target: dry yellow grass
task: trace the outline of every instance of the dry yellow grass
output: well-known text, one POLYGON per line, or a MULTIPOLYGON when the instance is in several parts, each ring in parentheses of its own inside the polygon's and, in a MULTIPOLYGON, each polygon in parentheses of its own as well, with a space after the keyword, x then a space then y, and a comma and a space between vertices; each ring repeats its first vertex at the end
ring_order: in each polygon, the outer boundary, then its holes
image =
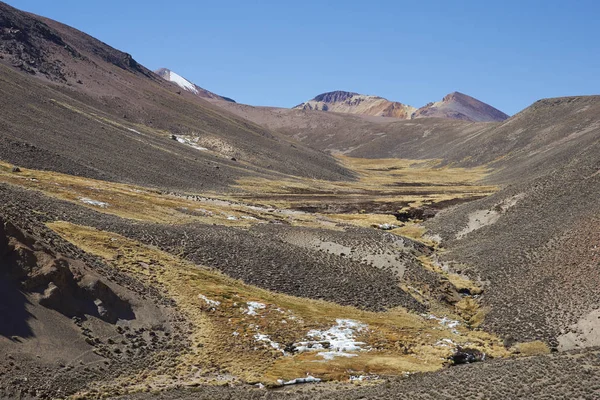
POLYGON ((515 351, 524 356, 534 356, 538 355, 549 354, 550 350, 547 344, 543 342, 539 341, 533 341, 531 342, 519 343, 514 346, 515 351))
MULTIPOLYGON (((498 189, 493 186, 483 186, 478 183, 490 172, 485 167, 469 168, 459 168, 448 166, 438 167, 440 160, 368 159, 354 158, 338 155, 339 162, 357 174, 357 181, 337 182, 291 177, 280 180, 271 180, 248 177, 238 180, 238 187, 246 193, 241 195, 231 195, 231 197, 258 204, 286 208, 294 208, 329 204, 333 206, 362 203, 386 203, 399 205, 397 211, 411 207, 458 199, 465 199, 492 194, 498 189)), ((392 215, 374 214, 367 210, 365 212, 338 214, 327 214, 327 218, 340 222, 366 227, 376 224, 398 223, 392 215)), ((434 241, 424 238, 424 229, 411 223, 394 231, 393 233, 408 236, 422 241, 430 245, 435 245, 434 241)))
MULTIPOLYGON (((306 299, 275 293, 242 283, 215 271, 193 265, 178 258, 115 234, 62 222, 48 225, 66 239, 86 251, 104 258, 109 264, 149 285, 156 287, 175 301, 179 310, 195 327, 190 339, 194 344, 187 354, 182 354, 177 361, 177 371, 169 371, 178 377, 178 382, 197 379, 193 367, 213 365, 246 381, 275 384, 277 379, 293 379, 309 373, 324 379, 347 379, 350 374, 400 374, 404 372, 430 371, 441 368, 453 350, 439 341, 450 338, 455 344, 467 343, 495 356, 508 356, 499 338, 480 332, 472 331, 462 324, 455 328, 449 328, 435 319, 424 318, 400 308, 381 313, 370 312, 322 301, 306 299), (336 324, 336 319, 351 319, 369 327, 356 338, 372 351, 356 353, 354 357, 315 362, 317 355, 313 352, 286 356, 265 342, 257 341, 255 335, 260 334, 267 335, 276 343, 295 343, 303 340, 310 329, 327 329, 336 324), (266 306, 255 315, 246 313, 248 301, 258 301, 266 306), (206 302, 205 298, 220 302, 215 308, 206 302)), ((165 375, 167 371, 154 371, 150 368, 143 384, 165 375)))
POLYGON ((337 182, 292 177, 284 180, 276 181, 250 177, 243 178, 238 181, 238 186, 249 193, 261 193, 312 194, 316 195, 335 194, 339 195, 350 194, 383 195, 405 192, 436 195, 445 194, 489 194, 498 189, 493 186, 482 186, 477 183, 490 172, 486 167, 466 168, 460 168, 447 166, 437 167, 441 160, 372 159, 367 159, 337 156, 341 164, 357 174, 358 180, 337 182))
POLYGON ((199 200, 191 200, 183 197, 164 194, 156 189, 91 179, 53 172, 21 168, 21 173, 12 173, 10 164, 0 162, 0 181, 38 191, 55 198, 72 202, 96 211, 129 219, 159 223, 182 224, 196 221, 201 223, 246 227, 263 221, 282 220, 301 226, 312 226, 323 225, 316 222, 316 216, 297 212, 292 215, 281 214, 265 209, 260 209, 229 201, 216 194, 211 193, 201 196, 199 200), (85 199, 101 202, 106 205, 95 205, 84 201, 85 199))

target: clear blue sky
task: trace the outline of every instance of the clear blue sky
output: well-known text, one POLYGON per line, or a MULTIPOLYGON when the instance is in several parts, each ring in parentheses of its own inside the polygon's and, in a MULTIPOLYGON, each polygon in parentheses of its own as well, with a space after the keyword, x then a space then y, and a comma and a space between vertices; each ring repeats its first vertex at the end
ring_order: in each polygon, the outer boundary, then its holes
POLYGON ((351 0, 340 1, 320 0, 287 1, 283 0, 175 1, 101 0, 7 0, 15 7, 49 17, 80 29, 121 50, 131 53, 137 61, 152 69, 166 66, 207 89, 248 104, 290 107, 324 92, 338 89, 378 95, 415 106, 438 100, 449 92, 460 91, 480 99, 512 115, 540 98, 570 95, 600 94, 600 0, 447 1, 351 0))

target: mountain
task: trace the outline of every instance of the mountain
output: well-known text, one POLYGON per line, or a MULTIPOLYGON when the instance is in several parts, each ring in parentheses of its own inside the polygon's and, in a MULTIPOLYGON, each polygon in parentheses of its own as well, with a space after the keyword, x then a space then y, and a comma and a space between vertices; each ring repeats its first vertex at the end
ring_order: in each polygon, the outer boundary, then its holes
POLYGON ((234 100, 226 97, 221 96, 200 87, 191 82, 174 72, 168 69, 164 68, 159 69, 154 72, 161 77, 166 80, 174 83, 183 89, 188 91, 202 98, 211 99, 223 100, 231 102, 235 102, 234 100))
POLYGON ((296 173, 325 177, 331 172, 340 179, 348 179, 352 173, 343 170, 334 159, 248 121, 234 116, 193 93, 185 91, 161 78, 135 61, 133 57, 75 29, 54 21, 19 11, 5 4, 0 2, 0 99, 2 110, 0 118, 0 159, 26 167, 53 170, 71 174, 115 181, 168 187, 180 190, 229 186, 240 176, 249 174, 296 173))
POLYGON ((412 119, 430 117, 452 119, 477 122, 505 121, 509 116, 498 110, 474 98, 458 92, 452 93, 444 97, 442 101, 428 104, 418 109, 398 102, 393 102, 380 97, 342 91, 336 91, 321 94, 309 101, 294 107, 294 109, 326 111, 403 119, 412 119))
POLYGON ((397 102, 393 102, 378 96, 362 95, 357 93, 342 91, 335 91, 318 95, 313 99, 294 107, 293 109, 314 110, 366 115, 399 118, 402 119, 409 119, 412 113, 416 110, 414 107, 397 102))
POLYGON ((420 108, 414 113, 412 118, 416 118, 433 117, 454 119, 477 122, 503 121, 509 118, 509 116, 493 107, 467 95, 458 92, 454 92, 444 97, 441 101, 427 104, 426 106, 420 108))

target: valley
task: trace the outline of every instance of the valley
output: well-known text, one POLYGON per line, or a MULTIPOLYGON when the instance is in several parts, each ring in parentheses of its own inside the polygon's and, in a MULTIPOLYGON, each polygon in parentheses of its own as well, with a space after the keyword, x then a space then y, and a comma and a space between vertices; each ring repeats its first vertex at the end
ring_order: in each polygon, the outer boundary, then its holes
POLYGON ((465 94, 456 91, 420 108, 347 91, 326 92, 292 109, 246 105, 210 91, 164 67, 153 72, 129 55, 76 29, 0 2, 0 349, 0 399, 265 399, 598 398, 600 383, 598 340, 600 297, 600 95, 541 99, 512 116, 465 94))
MULTIPOLYGON (((32 191, 46 202, 61 201, 66 213, 31 202, 31 207, 48 229, 113 269, 173 302, 160 311, 180 316, 172 327, 188 350, 150 356, 147 367, 118 379, 110 386, 99 382, 78 393, 82 394, 107 393, 118 394, 215 384, 224 381, 264 385, 272 388, 308 375, 322 381, 346 381, 353 377, 374 381, 386 376, 437 370, 449 363, 457 348, 466 346, 490 357, 508 357, 511 353, 498 337, 477 329, 485 314, 475 297, 458 292, 482 293, 476 282, 435 265, 436 242, 424 236, 425 230, 416 217, 400 223, 389 209, 373 213, 364 210, 328 213, 298 211, 299 204, 354 204, 357 197, 366 204, 402 205, 396 211, 477 195, 486 196, 495 188, 477 185, 477 180, 486 174, 483 169, 436 168, 436 161, 384 160, 376 164, 368 160, 342 158, 342 162, 362 177, 355 183, 339 184, 298 179, 280 182, 238 182, 244 193, 170 194, 138 186, 124 185, 50 172, 22 169, 15 173, 10 165, 3 164, 0 177, 6 189, 32 191), (311 274, 295 279, 300 288, 285 287, 285 272, 261 271, 271 282, 230 270, 231 266, 208 257, 209 267, 187 252, 185 243, 172 247, 159 229, 198 235, 191 225, 221 226, 224 235, 248 235, 251 243, 261 246, 262 239, 251 237, 262 231, 286 245, 352 269, 343 277, 321 271, 319 278, 311 274), (381 281, 369 300, 369 290, 356 297, 336 285, 372 285, 387 275, 397 286, 381 281), (414 185, 386 191, 386 184, 408 180, 414 185), (418 274, 437 280, 446 289, 432 288, 418 274), (125 226, 132 223, 148 226, 134 233, 125 226), (269 197, 278 187, 290 198, 269 197), (346 282, 353 279, 363 280, 366 274, 374 274, 372 282, 346 282), (330 281, 317 286, 309 280, 326 278, 330 281), (381 300, 395 306, 383 312, 381 300), (322 300, 312 300, 318 292, 322 300), (445 293, 442 301, 435 296, 445 293)), ((120 321, 111 335, 94 338, 92 349, 97 355, 116 361, 136 348, 120 345, 114 334, 132 332, 130 324, 120 321)), ((165 329, 155 325, 137 329, 142 343, 165 329)), ((198 251, 206 245, 196 241, 193 251, 198 251)), ((244 257, 256 257, 255 251, 249 250, 244 257)), ((94 323, 92 319, 82 322, 83 327, 94 323)), ((262 268, 246 260, 250 268, 262 268)), ((279 268, 289 268, 279 261, 279 268)))

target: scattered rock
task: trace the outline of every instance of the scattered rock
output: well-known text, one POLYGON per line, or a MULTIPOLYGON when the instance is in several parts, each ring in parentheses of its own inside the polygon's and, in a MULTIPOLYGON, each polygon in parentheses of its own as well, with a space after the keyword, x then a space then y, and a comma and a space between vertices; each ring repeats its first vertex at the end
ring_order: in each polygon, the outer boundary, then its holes
POLYGON ((477 362, 484 361, 486 357, 485 353, 482 352, 476 349, 466 348, 462 348, 458 347, 456 351, 450 358, 454 365, 467 364, 477 362))

